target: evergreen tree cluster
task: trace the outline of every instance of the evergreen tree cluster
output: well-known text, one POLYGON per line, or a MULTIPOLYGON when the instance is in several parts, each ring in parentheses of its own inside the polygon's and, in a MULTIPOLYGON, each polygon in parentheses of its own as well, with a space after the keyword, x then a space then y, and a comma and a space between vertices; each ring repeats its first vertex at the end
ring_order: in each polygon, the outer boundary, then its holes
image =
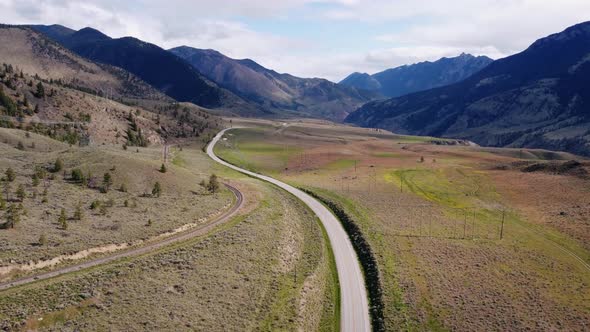
POLYGON ((148 141, 144 136, 141 129, 138 125, 135 117, 130 111, 128 118, 129 125, 126 133, 127 137, 127 141, 126 146, 136 146, 145 147, 148 145, 148 141))

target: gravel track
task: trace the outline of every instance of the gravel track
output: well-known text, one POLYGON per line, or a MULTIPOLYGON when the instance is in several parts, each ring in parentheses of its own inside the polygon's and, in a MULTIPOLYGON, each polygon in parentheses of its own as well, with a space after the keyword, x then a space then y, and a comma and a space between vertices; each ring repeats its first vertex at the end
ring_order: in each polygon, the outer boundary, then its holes
POLYGON ((42 280, 44 280, 108 263, 121 259, 142 255, 176 243, 186 241, 198 236, 205 235, 216 227, 230 220, 243 205, 244 201, 242 193, 236 188, 228 184, 224 185, 235 195, 236 199, 235 203, 230 209, 214 219, 213 221, 203 226, 192 229, 188 231, 179 233, 154 242, 150 242, 145 245, 125 250, 77 264, 38 274, 28 276, 7 282, 0 283, 0 291, 42 280))

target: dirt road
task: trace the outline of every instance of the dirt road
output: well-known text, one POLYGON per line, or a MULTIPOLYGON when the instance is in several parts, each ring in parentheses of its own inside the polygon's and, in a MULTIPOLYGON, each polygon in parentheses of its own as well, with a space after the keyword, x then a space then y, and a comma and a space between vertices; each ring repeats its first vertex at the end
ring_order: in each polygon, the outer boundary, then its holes
POLYGON ((29 276, 3 283, 0 283, 0 291, 22 285, 59 276, 65 274, 112 262, 119 259, 142 255, 176 243, 188 240, 195 237, 203 235, 214 229, 214 228, 227 221, 240 209, 244 201, 242 193, 236 188, 230 185, 225 184, 228 189, 235 195, 236 199, 235 203, 230 209, 214 219, 213 221, 201 227, 198 227, 188 231, 179 233, 154 242, 149 242, 148 244, 114 253, 106 256, 91 260, 78 264, 61 268, 43 273, 29 276))

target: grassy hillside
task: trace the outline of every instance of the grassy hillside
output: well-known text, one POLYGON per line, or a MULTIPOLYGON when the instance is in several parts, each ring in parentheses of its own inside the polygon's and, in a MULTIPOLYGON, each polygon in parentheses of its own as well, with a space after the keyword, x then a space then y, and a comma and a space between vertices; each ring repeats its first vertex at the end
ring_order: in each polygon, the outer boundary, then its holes
MULTIPOLYGON (((240 190, 246 194, 247 204, 241 215, 206 236, 135 259, 118 262, 104 267, 2 292, 0 303, 0 326, 7 329, 61 330, 67 328, 133 330, 143 329, 160 330, 226 329, 233 330, 301 330, 333 331, 338 329, 338 290, 335 267, 327 240, 318 222, 306 208, 293 197, 280 190, 257 181, 240 178, 240 190)), ((171 212, 169 207, 158 206, 171 212)))
POLYGON ((96 64, 75 54, 40 34, 28 28, 0 25, 0 44, 5 45, 10 45, 10 47, 3 47, 0 51, 0 61, 18 67, 20 72, 46 80, 58 80, 68 85, 84 90, 93 91, 102 95, 108 95, 112 98, 132 97, 159 100, 171 100, 135 76, 123 70, 112 66, 96 64))
POLYGON ((0 165, 2 176, 2 194, 4 202, 2 225, 8 220, 12 207, 17 208, 19 220, 12 228, 0 230, 0 262, 0 269, 13 275, 30 262, 36 262, 89 249, 129 243, 150 238, 163 233, 172 231, 186 224, 206 222, 211 214, 227 208, 232 200, 232 195, 225 191, 211 196, 199 183, 210 176, 211 163, 198 146, 172 150, 171 160, 183 160, 182 164, 169 162, 166 173, 161 173, 162 153, 161 147, 124 150, 119 147, 72 147, 40 135, 12 129, 0 129, 0 152, 3 156, 0 165), (158 198, 152 197, 152 189, 156 182, 161 183, 162 193, 158 198), (104 192, 104 174, 109 174, 112 180, 108 192, 104 192), (61 208, 65 211, 66 228, 60 220, 61 208), (23 142, 25 150, 17 150, 15 142, 23 142), (60 170, 53 170, 58 159, 63 165, 60 170), (10 168, 15 175, 10 182, 7 173, 10 168), (24 197, 18 197, 18 190, 22 187, 24 197), (83 180, 72 174, 80 171, 83 180), (78 210, 82 218, 76 216, 78 210))
POLYGON ((207 136, 220 124, 219 119, 196 106, 165 101, 138 99, 127 100, 124 104, 92 91, 65 83, 59 80, 46 80, 34 75, 24 74, 18 66, 4 63, 0 69, 0 127, 19 128, 38 133, 72 144, 116 144, 132 146, 144 146, 154 143, 169 142, 179 138, 207 136))

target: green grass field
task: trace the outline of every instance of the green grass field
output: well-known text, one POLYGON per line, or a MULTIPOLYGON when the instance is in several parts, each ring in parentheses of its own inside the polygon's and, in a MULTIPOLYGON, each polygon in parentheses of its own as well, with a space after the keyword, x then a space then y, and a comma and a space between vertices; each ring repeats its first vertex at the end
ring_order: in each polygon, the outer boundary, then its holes
POLYGON ((256 172, 275 172, 280 171, 287 167, 289 160, 297 155, 302 149, 284 144, 269 143, 273 141, 271 135, 265 135, 263 131, 248 130, 234 130, 227 134, 229 140, 220 142, 216 147, 216 153, 222 158, 232 163, 241 165, 247 169, 256 172))

